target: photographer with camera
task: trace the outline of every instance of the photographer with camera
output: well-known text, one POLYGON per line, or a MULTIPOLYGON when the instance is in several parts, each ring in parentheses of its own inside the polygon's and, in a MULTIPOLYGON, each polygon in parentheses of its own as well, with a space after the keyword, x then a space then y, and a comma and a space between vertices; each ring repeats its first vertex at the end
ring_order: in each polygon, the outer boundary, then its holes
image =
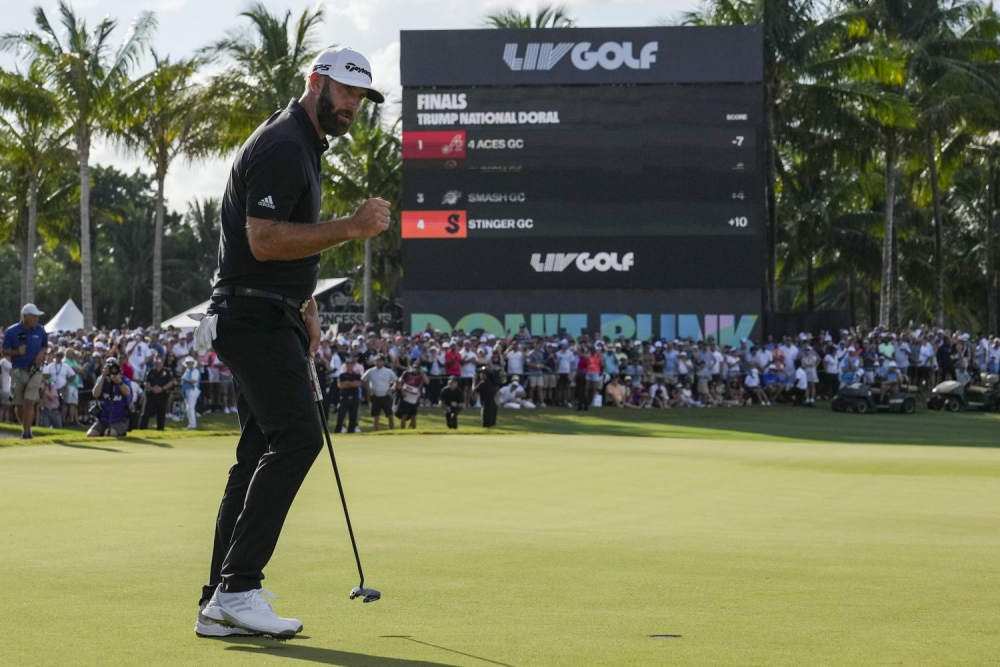
POLYGON ((87 437, 119 437, 126 434, 128 427, 128 407, 131 391, 129 384, 121 375, 121 367, 116 357, 108 357, 105 361, 101 374, 94 386, 92 393, 94 397, 100 397, 101 402, 99 414, 95 415, 97 419, 87 433, 87 437))
POLYGON ((2 354, 11 361, 11 391, 16 413, 22 425, 21 439, 33 439, 31 428, 35 420, 35 405, 41 399, 42 376, 42 366, 46 356, 48 337, 43 327, 39 325, 39 316, 43 314, 33 303, 27 303, 21 310, 21 321, 7 329, 3 336, 2 354))

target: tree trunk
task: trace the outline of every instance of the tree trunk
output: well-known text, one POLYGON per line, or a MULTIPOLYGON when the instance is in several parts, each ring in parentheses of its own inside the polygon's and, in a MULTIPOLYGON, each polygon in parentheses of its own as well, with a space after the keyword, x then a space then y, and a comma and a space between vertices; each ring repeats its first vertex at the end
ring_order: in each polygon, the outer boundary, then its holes
POLYGON ((881 280, 881 297, 878 323, 885 327, 891 326, 891 321, 893 262, 894 207, 895 187, 895 139, 894 132, 890 131, 887 138, 885 154, 885 212, 881 280))
POLYGON ((890 324, 892 328, 896 328, 902 324, 902 284, 900 276, 901 263, 899 249, 899 233, 893 224, 893 238, 892 251, 893 261, 892 284, 892 307, 890 315, 890 324))
POLYGON ((17 237, 19 244, 19 250, 21 273, 20 279, 19 302, 18 308, 28 302, 26 289, 27 281, 27 266, 28 262, 27 257, 27 237, 18 232, 17 237))
POLYGON ((84 329, 89 330, 94 324, 94 308, 92 286, 92 272, 89 204, 90 196, 90 170, 89 163, 90 135, 81 131, 77 136, 80 183, 80 237, 81 259, 81 298, 84 321, 84 329))
POLYGON ((936 160, 935 140, 933 130, 927 134, 926 146, 929 176, 932 196, 934 223, 934 259, 933 263, 935 272, 935 303, 936 323, 939 328, 944 327, 944 280, 942 234, 943 216, 942 214, 936 160))
POLYGON ((767 259, 766 272, 766 302, 769 311, 775 311, 777 307, 776 267, 777 259, 777 219, 775 183, 777 178, 775 165, 777 158, 774 146, 774 124, 770 101, 765 106, 765 154, 766 176, 767 244, 766 255, 767 259))
POLYGON ((815 309, 815 295, 814 272, 814 262, 813 257, 810 253, 807 257, 807 276, 807 312, 812 313, 815 309))
POLYGON ((992 335, 1000 334, 998 326, 996 240, 995 220, 996 216, 998 173, 996 167, 991 161, 989 168, 989 175, 986 196, 985 243, 987 259, 987 296, 988 332, 992 335))
POLYGON ((157 188, 155 218, 155 230, 153 254, 152 306, 152 325, 158 328, 163 320, 162 305, 162 252, 165 214, 164 189, 165 173, 157 174, 157 188))
POLYGON ((23 288, 24 298, 23 303, 35 303, 35 291, 36 269, 35 253, 37 232, 37 212, 39 183, 37 176, 33 174, 29 186, 28 214, 25 253, 23 288))
POLYGON ((364 318, 366 323, 371 323, 375 324, 374 302, 372 278, 372 239, 368 237, 365 241, 364 252, 364 318))
POLYGON ((875 326, 878 319, 878 299, 879 295, 876 292, 875 285, 870 282, 867 286, 868 301, 869 308, 867 326, 870 328, 875 326))
POLYGON ((854 271, 852 267, 847 276, 848 280, 848 299, 849 321, 850 327, 853 329, 856 325, 856 307, 855 298, 854 275, 854 271))

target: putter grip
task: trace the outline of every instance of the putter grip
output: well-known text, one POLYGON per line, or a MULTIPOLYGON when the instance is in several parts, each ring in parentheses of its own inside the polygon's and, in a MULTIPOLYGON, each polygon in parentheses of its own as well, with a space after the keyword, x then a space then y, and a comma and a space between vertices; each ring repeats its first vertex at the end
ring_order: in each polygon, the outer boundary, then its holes
POLYGON ((313 359, 309 358, 307 361, 309 375, 315 402, 319 402, 323 400, 323 397, 315 364, 313 359))

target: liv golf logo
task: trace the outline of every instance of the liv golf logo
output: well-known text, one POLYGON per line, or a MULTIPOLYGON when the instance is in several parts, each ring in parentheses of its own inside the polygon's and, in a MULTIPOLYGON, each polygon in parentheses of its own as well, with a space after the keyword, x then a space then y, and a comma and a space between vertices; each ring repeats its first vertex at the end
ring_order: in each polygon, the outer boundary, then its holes
POLYGON ((592 255, 588 253, 547 253, 543 259, 541 253, 532 253, 530 262, 535 272, 564 272, 568 267, 575 266, 580 272, 590 272, 594 270, 601 272, 615 271, 620 272, 628 272, 634 264, 634 253, 625 253, 619 262, 618 253, 610 253, 603 252, 592 255))
POLYGON ((509 43, 505 45, 503 58, 512 71, 522 71, 551 70, 568 52, 573 66, 582 71, 589 71, 598 65, 607 70, 616 70, 623 66, 636 70, 648 70, 655 61, 659 42, 649 42, 643 46, 636 58, 632 42, 606 42, 593 49, 590 42, 573 43, 566 42, 557 44, 551 43, 527 43, 522 57, 518 55, 518 43, 509 43))

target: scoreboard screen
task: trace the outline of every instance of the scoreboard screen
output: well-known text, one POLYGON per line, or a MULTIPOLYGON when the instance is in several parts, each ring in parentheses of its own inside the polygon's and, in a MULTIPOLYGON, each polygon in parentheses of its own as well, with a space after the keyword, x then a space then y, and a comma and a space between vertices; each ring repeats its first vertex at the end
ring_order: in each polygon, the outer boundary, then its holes
POLYGON ((761 32, 756 28, 672 28, 424 31, 402 34, 403 130, 403 180, 402 225, 406 322, 414 332, 427 328, 481 330, 503 335, 525 322, 534 334, 552 335, 588 332, 611 336, 713 338, 727 344, 756 333, 765 281, 762 53, 761 32))

